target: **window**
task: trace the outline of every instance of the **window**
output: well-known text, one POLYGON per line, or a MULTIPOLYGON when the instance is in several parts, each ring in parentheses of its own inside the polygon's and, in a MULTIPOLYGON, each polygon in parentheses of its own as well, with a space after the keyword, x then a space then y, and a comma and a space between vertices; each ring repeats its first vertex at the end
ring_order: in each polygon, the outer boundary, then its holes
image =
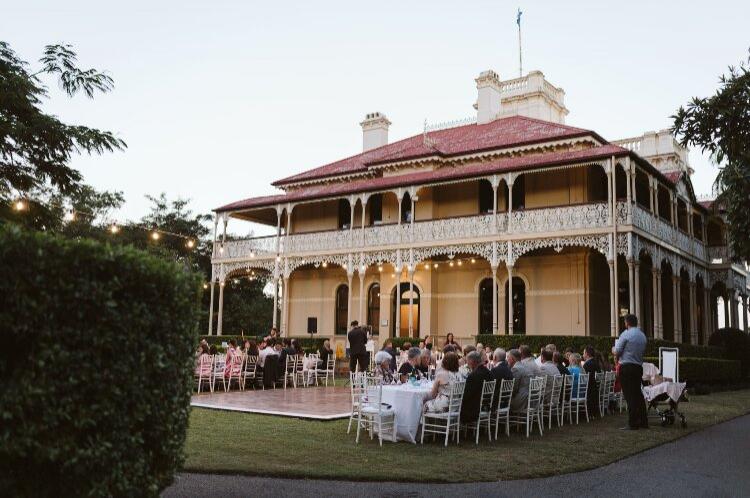
POLYGON ((401 203, 401 223, 410 223, 412 219, 412 210, 411 212, 412 206, 411 199, 409 193, 406 193, 403 197, 401 203))
MULTIPOLYGON (((513 293, 512 297, 513 305, 513 334, 526 334, 525 321, 525 283, 520 277, 513 277, 513 293)), ((506 335, 508 332, 508 326, 509 322, 508 318, 509 314, 507 299, 506 300, 505 329, 506 335)), ((505 288, 505 295, 508 296, 508 284, 506 281, 505 288)))
POLYGON ((492 299, 493 295, 492 286, 492 278, 487 278, 481 281, 479 289, 479 334, 493 334, 493 325, 492 321, 493 315, 493 304, 492 299))
POLYGON ((351 222, 351 212, 348 200, 343 199, 339 199, 338 204, 338 229, 349 229, 351 222))
POLYGON ((348 305, 348 285, 341 285, 336 289, 335 308, 335 333, 338 335, 346 335, 347 331, 348 305))
POLYGON ((377 334, 379 330, 380 314, 380 287, 379 283, 374 283, 369 287, 367 299, 367 325, 370 326, 374 334, 377 334))
POLYGON ((494 192, 492 187, 490 183, 485 180, 479 181, 479 214, 490 213, 494 210, 494 192))
POLYGON ((382 194, 376 194, 370 197, 369 204, 369 216, 370 226, 382 223, 382 203, 383 199, 382 194))

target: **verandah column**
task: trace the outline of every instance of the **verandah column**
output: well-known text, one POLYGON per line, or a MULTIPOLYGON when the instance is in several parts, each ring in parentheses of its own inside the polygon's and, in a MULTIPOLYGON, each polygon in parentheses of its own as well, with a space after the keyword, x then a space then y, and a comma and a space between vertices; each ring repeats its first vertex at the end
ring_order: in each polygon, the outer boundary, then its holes
POLYGON ((507 265, 508 277, 508 314, 507 318, 508 322, 508 335, 512 335, 513 333, 514 314, 513 297, 513 265, 507 265))
POLYGON ((730 320, 730 297, 729 297, 732 293, 731 289, 727 289, 723 297, 724 309, 724 327, 731 327, 730 320))
POLYGON ((742 301, 743 313, 743 328, 746 333, 747 333, 749 328, 748 325, 748 296, 746 295, 742 295, 741 297, 742 301))
POLYGON ((680 291, 681 287, 680 282, 680 277, 673 274, 672 279, 673 290, 672 294, 673 298, 673 325, 674 329, 673 336, 675 342, 682 342, 682 335, 680 305, 681 301, 680 296, 680 291))
POLYGON ((704 320, 703 329, 703 342, 706 343, 712 332, 712 326, 713 322, 712 315, 713 314, 711 305, 710 304, 710 288, 704 288, 704 311, 703 316, 704 320))
POLYGON ((210 299, 208 327, 208 336, 213 335, 213 319, 214 297, 214 291, 215 283, 212 278, 210 286, 210 299))
POLYGON ((634 284, 635 304, 635 308, 634 312, 637 317, 641 320, 641 307, 640 284, 640 265, 638 262, 634 262, 634 284))
POLYGON ((660 340, 663 336, 661 328, 661 283, 660 272, 657 268, 652 268, 653 310, 654 337, 660 340))
POLYGON ((283 298, 281 322, 281 335, 288 336, 290 335, 289 328, 289 312, 290 290, 289 281, 290 279, 288 275, 284 274, 283 278, 283 282, 282 293, 283 298))
POLYGON ((493 300, 493 334, 498 334, 498 298, 497 293, 498 289, 497 268, 496 264, 492 266, 493 280, 493 284, 492 288, 493 294, 492 298, 493 300))
POLYGON ((410 291, 409 300, 409 317, 408 315, 409 324, 408 322, 409 337, 414 337, 413 322, 413 306, 414 284, 414 269, 410 264, 407 268, 407 273, 409 280, 409 287, 410 291))
MULTIPOLYGON (((364 290, 365 270, 363 265, 358 272, 359 280, 359 316, 358 320, 361 326, 366 323, 366 318, 364 310, 365 309, 364 296, 364 290)), ((377 334, 377 330, 372 332, 377 334)))
POLYGON ((637 314, 636 309, 635 283, 635 263, 632 259, 627 261, 629 276, 628 282, 629 284, 629 312, 632 313, 637 314))
POLYGON ((610 302, 611 336, 616 338, 617 334, 617 318, 615 298, 616 289, 615 276, 615 272, 614 259, 609 259, 608 263, 610 271, 610 302))
POLYGON ((698 342, 697 326, 696 285, 696 281, 690 281, 690 306, 689 310, 690 324, 690 328, 691 338, 690 343, 696 345, 698 342))
POLYGON ((352 286, 353 272, 349 269, 347 272, 348 287, 347 288, 347 329, 352 321, 352 286))
POLYGON ((401 276, 402 270, 400 262, 396 269, 396 303, 395 318, 394 329, 395 327, 394 337, 400 337, 401 321, 401 290, 400 286, 401 282, 401 276))
POLYGON ((219 284, 219 295, 218 312, 217 331, 217 335, 222 335, 223 315, 223 302, 225 282, 223 279, 219 284))

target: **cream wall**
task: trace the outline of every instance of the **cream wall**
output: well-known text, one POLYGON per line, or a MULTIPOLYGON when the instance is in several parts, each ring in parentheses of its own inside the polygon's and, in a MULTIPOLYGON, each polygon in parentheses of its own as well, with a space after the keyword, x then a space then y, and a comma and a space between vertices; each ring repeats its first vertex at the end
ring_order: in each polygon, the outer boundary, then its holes
POLYGON ((291 234, 328 230, 338 230, 338 200, 333 201, 325 201, 299 205, 294 207, 292 213, 291 234))
MULTIPOLYGON (((592 257, 587 249, 566 249, 562 254, 554 253, 520 257, 514 268, 514 275, 523 279, 526 284, 526 330, 529 335, 605 335, 609 333, 608 275, 606 262, 600 256, 592 257)), ((479 316, 478 302, 479 286, 482 279, 490 277, 491 272, 487 261, 477 258, 474 266, 467 262, 460 268, 456 265, 452 269, 446 261, 438 262, 439 268, 425 269, 424 263, 419 265, 414 277, 415 287, 421 292, 419 336, 434 335, 442 338, 451 331, 464 344, 477 333, 479 316)), ((338 285, 347 283, 346 273, 339 268, 295 270, 290 279, 289 299, 289 334, 296 336, 306 335, 307 317, 317 317, 319 336, 333 337, 335 314, 335 292, 338 285)), ((352 280, 352 318, 366 324, 367 316, 366 301, 368 288, 374 282, 381 282, 380 317, 388 321, 386 326, 379 327, 379 345, 391 335, 392 319, 391 299, 396 283, 393 267, 384 264, 382 274, 374 266, 368 269, 364 283, 362 309, 359 303, 359 277, 356 273, 352 280)), ((504 333, 507 302, 504 290, 507 279, 507 270, 502 266, 498 270, 498 327, 500 334, 504 333)), ((346 336, 334 336, 334 344, 345 344, 346 336)), ((408 282, 405 270, 401 281, 408 282)))
POLYGON ((548 171, 543 174, 525 174, 525 208, 532 208, 580 203, 586 201, 588 193, 586 178, 586 168, 575 168, 563 170, 548 171))

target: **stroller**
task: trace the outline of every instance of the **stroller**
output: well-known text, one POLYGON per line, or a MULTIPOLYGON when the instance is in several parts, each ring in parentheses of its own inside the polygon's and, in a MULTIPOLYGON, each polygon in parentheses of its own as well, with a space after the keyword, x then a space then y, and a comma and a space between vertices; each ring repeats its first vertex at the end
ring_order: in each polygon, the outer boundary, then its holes
POLYGON ((679 350, 675 348, 667 348, 661 347, 659 351, 659 367, 658 371, 653 364, 644 364, 644 380, 648 379, 647 385, 642 386, 642 390, 647 406, 649 419, 659 420, 661 426, 673 425, 679 417, 681 428, 687 428, 686 416, 679 410, 679 403, 683 401, 687 402, 686 383, 679 382, 679 350))

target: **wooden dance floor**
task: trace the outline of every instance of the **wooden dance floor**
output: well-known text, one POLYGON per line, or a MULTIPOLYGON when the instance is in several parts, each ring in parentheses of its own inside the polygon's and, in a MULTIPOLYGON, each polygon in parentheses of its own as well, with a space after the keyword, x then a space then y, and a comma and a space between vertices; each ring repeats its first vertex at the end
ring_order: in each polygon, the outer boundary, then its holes
POLYGON ((211 393, 193 394, 190 406, 215 409, 321 420, 332 420, 348 417, 351 412, 351 404, 350 389, 346 387, 332 387, 316 387, 277 389, 233 391, 227 393, 222 390, 211 393))

